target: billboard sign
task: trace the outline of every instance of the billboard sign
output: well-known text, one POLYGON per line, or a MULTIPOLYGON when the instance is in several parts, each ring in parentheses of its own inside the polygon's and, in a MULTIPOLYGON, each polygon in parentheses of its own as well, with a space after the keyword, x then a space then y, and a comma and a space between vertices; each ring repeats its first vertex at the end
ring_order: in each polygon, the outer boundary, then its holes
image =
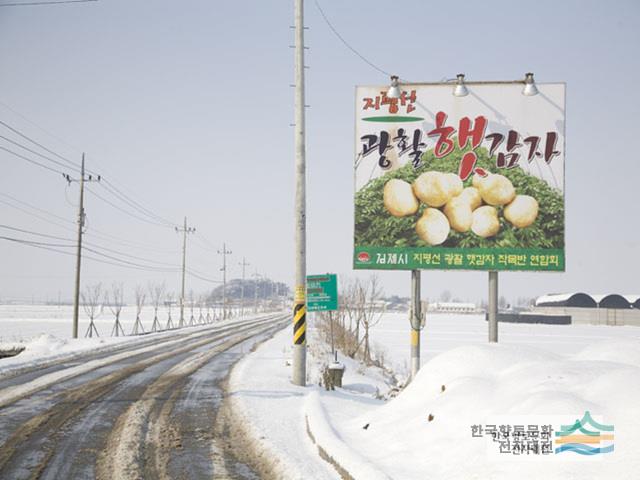
POLYGON ((403 84, 401 98, 393 99, 386 96, 387 87, 356 87, 355 198, 354 269, 427 269, 565 271, 564 169, 565 151, 565 83, 537 84, 539 94, 532 96, 523 96, 523 84, 517 82, 467 83, 469 94, 461 97, 453 96, 454 84, 403 84))
POLYGON ((325 274, 323 275, 313 275, 307 276, 307 311, 332 311, 338 309, 338 301, 337 278, 336 274, 325 274))

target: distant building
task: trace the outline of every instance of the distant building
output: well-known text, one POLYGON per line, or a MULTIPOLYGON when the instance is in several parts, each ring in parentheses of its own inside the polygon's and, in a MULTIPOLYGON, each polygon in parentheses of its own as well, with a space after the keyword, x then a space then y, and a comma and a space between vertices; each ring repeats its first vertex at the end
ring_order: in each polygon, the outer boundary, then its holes
POLYGON ((471 303, 451 302, 437 302, 428 304, 428 312, 447 313, 460 313, 467 314, 478 313, 478 310, 475 304, 471 303))
POLYGON ((572 324, 613 325, 631 325, 640 326, 640 295, 623 295, 614 293, 605 295, 592 295, 580 292, 561 294, 552 294, 539 297, 532 308, 533 313, 552 316, 570 316, 572 324))

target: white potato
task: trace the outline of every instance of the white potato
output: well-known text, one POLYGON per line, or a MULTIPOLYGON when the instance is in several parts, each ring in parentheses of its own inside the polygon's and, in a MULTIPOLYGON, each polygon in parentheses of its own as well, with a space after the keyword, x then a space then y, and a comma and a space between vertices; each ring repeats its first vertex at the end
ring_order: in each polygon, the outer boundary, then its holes
POLYGON ((457 196, 461 194, 463 190, 463 183, 461 179, 458 174, 452 173, 446 173, 445 176, 448 182, 449 192, 449 197, 452 198, 457 196))
POLYGON ((513 201, 504 208, 504 215, 507 220, 516 227, 523 228, 530 226, 537 218, 539 210, 539 205, 536 199, 527 195, 517 195, 513 201))
POLYGON ((463 199, 468 202, 472 211, 476 209, 482 205, 482 199, 478 190, 476 187, 467 187, 463 189, 463 190, 457 198, 463 199))
POLYGON ((450 182, 442 172, 434 171, 430 171, 422 174, 413 182, 413 189, 414 193, 419 200, 431 207, 440 207, 446 204, 451 196, 451 191, 450 182))
POLYGON ((383 192, 383 202, 386 209, 392 216, 401 217, 416 213, 419 207, 419 203, 414 195, 412 187, 409 183, 399 179, 391 179, 385 184, 383 192))
POLYGON ((516 197, 515 189, 511 181, 505 176, 498 174, 492 174, 481 181, 478 188, 483 201, 488 204, 494 206, 505 205, 511 202, 516 197))
POLYGON ((417 223, 415 228, 417 233, 420 238, 430 245, 438 245, 443 243, 448 237, 450 231, 450 227, 448 219, 440 210, 433 208, 427 208, 417 223))
POLYGON ((472 179, 472 186, 478 189, 480 188, 481 183, 485 180, 491 175, 490 173, 486 176, 484 177, 476 173, 474 173, 472 179))
POLYGON ((496 235, 500 228, 500 224, 496 208, 487 205, 478 208, 473 212, 471 230, 477 235, 484 238, 490 237, 496 235))
POLYGON ((444 209, 444 212, 447 217, 452 228, 459 232, 466 232, 471 228, 472 220, 472 209, 468 200, 465 197, 459 196, 450 200, 446 205, 444 209))

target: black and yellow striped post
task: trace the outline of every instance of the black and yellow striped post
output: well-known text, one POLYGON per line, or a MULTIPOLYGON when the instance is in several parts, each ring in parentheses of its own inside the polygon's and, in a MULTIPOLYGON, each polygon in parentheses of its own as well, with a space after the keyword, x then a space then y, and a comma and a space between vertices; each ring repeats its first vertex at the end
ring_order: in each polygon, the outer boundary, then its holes
POLYGON ((296 286, 295 290, 293 316, 293 362, 292 381, 295 385, 306 386, 306 293, 306 284, 296 286))
POLYGON ((294 345, 306 345, 306 306, 304 302, 300 303, 296 303, 294 306, 294 320, 293 333, 294 345))

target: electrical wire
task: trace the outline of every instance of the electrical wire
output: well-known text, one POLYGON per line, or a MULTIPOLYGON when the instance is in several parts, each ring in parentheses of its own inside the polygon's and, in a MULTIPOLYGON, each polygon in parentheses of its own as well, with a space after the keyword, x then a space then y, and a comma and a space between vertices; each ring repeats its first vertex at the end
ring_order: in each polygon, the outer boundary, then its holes
POLYGON ((62 167, 68 170, 69 166, 63 163, 53 159, 38 152, 27 147, 22 144, 0 134, 0 138, 4 139, 4 140, 25 150, 42 158, 62 167))
POLYGON ((346 47, 363 61, 376 70, 381 73, 387 75, 385 76, 390 77, 391 75, 390 73, 382 69, 369 60, 363 55, 348 43, 332 24, 327 17, 325 13, 317 0, 315 0, 315 5, 327 25, 330 29, 335 35, 346 47))
POLYGON ((6 128, 44 150, 49 153, 55 156, 61 160, 67 163, 73 168, 80 170, 80 165, 74 162, 50 149, 46 147, 40 143, 34 140, 14 127, 1 120, 0 121, 0 125, 2 125, 6 128))
POLYGON ((65 175, 65 173, 61 171, 57 170, 42 163, 36 161, 6 148, 2 146, 0 146, 0 150, 3 150, 19 158, 53 172, 58 174, 65 175))
POLYGON ((106 179, 103 178, 100 184, 105 189, 125 203, 127 204, 143 215, 144 215, 156 222, 163 223, 172 228, 178 225, 175 223, 165 219, 146 208, 119 190, 110 182, 106 179))
POLYGON ((33 235, 39 236, 52 239, 73 242, 73 240, 68 238, 45 234, 19 228, 6 225, 0 224, 0 228, 6 229, 23 233, 27 233, 33 235))
POLYGON ((124 209, 107 199, 106 199, 89 188, 85 186, 85 190, 87 191, 104 202, 110 205, 117 210, 138 220, 153 225, 168 228, 174 228, 166 224, 153 221, 139 216, 124 209))
POLYGON ((64 4, 81 3, 94 2, 99 0, 55 0, 53 1, 30 2, 24 3, 8 3, 0 4, 0 7, 25 6, 36 6, 49 5, 64 4))

